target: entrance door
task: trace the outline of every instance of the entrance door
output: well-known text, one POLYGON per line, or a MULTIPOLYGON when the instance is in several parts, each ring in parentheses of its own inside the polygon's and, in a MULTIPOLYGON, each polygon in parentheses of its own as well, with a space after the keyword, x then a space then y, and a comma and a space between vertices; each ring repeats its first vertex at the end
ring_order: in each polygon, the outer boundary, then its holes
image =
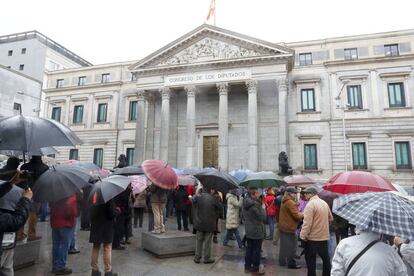
POLYGON ((203 167, 213 167, 218 168, 218 136, 204 136, 203 139, 203 167))

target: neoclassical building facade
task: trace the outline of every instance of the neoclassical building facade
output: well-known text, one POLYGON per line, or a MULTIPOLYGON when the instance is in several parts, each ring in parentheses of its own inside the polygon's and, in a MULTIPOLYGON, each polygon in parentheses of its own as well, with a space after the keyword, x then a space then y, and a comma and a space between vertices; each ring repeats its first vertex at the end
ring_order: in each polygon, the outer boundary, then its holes
POLYGON ((84 143, 75 149, 59 149, 58 160, 77 159, 95 163, 107 168, 115 166, 118 154, 125 153, 130 163, 139 163, 146 159, 161 159, 178 168, 214 166, 226 171, 241 168, 278 171, 278 157, 280 152, 286 152, 291 166, 295 173, 308 175, 322 181, 343 170, 368 170, 384 176, 399 184, 410 184, 414 180, 412 163, 414 128, 413 102, 414 98, 414 50, 414 30, 401 31, 291 43, 275 44, 209 25, 202 25, 141 60, 48 72, 48 88, 43 91, 47 102, 43 115, 65 123, 77 133, 84 143))

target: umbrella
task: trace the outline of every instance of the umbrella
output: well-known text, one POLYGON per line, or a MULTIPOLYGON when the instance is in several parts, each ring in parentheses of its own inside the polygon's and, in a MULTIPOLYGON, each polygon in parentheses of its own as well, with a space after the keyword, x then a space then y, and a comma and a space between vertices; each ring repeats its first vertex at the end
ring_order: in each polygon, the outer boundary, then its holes
POLYGON ((138 176, 136 175, 132 175, 134 176, 129 176, 129 177, 131 181, 132 190, 133 194, 136 194, 140 193, 146 189, 149 185, 148 178, 143 175, 138 176))
POLYGON ((268 171, 261 171, 263 172, 259 172, 253 173, 246 177, 244 181, 239 184, 242 186, 248 187, 250 188, 254 187, 255 188, 262 188, 275 187, 283 185, 285 183, 283 179, 277 175, 272 172, 268 171))
POLYGON ((332 210, 333 202, 333 200, 339 196, 341 195, 331 192, 322 188, 322 184, 316 184, 314 187, 316 188, 318 192, 318 196, 328 204, 331 210, 332 210))
POLYGON ((252 171, 247 169, 236 169, 238 170, 234 170, 229 173, 231 175, 238 179, 240 182, 244 180, 246 177, 252 173, 252 171))
POLYGON ((91 177, 87 171, 81 168, 73 166, 67 165, 57 165, 59 166, 54 166, 42 174, 37 180, 34 184, 33 192, 34 196, 33 197, 35 201, 40 202, 54 202, 64 198, 66 198, 80 191, 84 187, 88 185, 88 183, 91 179, 91 177))
POLYGON ((88 171, 90 173, 89 174, 98 176, 103 178, 109 176, 110 172, 108 170, 102 169, 100 167, 93 163, 88 162, 84 162, 76 160, 66 160, 68 161, 64 161, 64 163, 82 168, 88 171))
POLYGON ((104 204, 115 197, 119 194, 126 190, 130 183, 131 183, 131 179, 125 176, 117 175, 113 175, 95 183, 90 193, 88 200, 92 205, 104 204))
POLYGON ((303 186, 312 185, 316 184, 316 181, 313 179, 307 176, 303 175, 291 175, 285 177, 284 180, 286 182, 285 186, 303 186))
POLYGON ((202 171, 202 169, 195 167, 190 167, 188 168, 184 168, 182 172, 182 174, 193 175, 194 175, 202 171))
POLYGON ((409 196, 409 194, 402 186, 398 184, 392 183, 392 184, 396 189, 397 191, 403 195, 408 196, 409 196))
POLYGON ((367 192, 369 193, 350 194, 339 197, 333 201, 333 212, 357 226, 363 230, 368 230, 377 233, 401 237, 405 239, 414 240, 414 201, 393 192, 367 192))
POLYGON ((122 175, 126 176, 133 175, 140 175, 144 174, 144 173, 141 166, 127 166, 129 167, 119 168, 115 169, 115 170, 113 173, 113 175, 122 175))
POLYGON ((231 189, 235 189, 239 188, 238 186, 239 182, 236 178, 227 173, 216 170, 218 169, 209 168, 202 170, 198 173, 194 175, 201 183, 206 189, 214 189, 221 192, 226 193, 231 189))
POLYGON ((2 209, 10 211, 14 211, 16 206, 18 202, 21 198, 22 197, 23 189, 15 185, 13 185, 12 189, 6 194, 2 197, 0 199, 0 209, 2 209))
POLYGON ((179 175, 178 176, 178 185, 185 186, 194 185, 194 186, 199 184, 199 180, 195 177, 191 175, 187 175, 181 174, 179 175))
POLYGON ((2 154, 0 154, 0 161, 7 161, 9 157, 9 156, 2 154))
POLYGON ((172 168, 177 175, 182 174, 183 174, 183 170, 182 169, 172 168))
POLYGON ((81 143, 81 140, 66 126, 54 120, 42 118, 18 115, 16 116, 0 119, 0 150, 14 150, 26 152, 36 152, 45 147, 58 146, 74 146, 81 143))
POLYGON ((175 189, 178 184, 178 179, 177 175, 171 167, 162 160, 147 160, 142 163, 142 167, 145 174, 152 183, 159 187, 163 189, 175 189))
POLYGON ((382 177, 372 173, 361 171, 351 171, 349 172, 342 172, 337 174, 328 180, 327 184, 322 187, 325 189, 337 193, 343 194, 356 193, 362 193, 370 191, 375 192, 396 191, 395 187, 387 180, 382 177))

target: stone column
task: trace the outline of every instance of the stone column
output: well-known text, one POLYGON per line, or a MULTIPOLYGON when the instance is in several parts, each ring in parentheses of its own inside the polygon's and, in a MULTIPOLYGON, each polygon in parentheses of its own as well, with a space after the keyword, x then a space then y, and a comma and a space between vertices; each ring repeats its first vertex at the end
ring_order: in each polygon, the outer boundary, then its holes
POLYGON ((220 170, 224 171, 228 171, 228 140, 229 142, 228 133, 228 83, 218 83, 217 87, 219 94, 219 164, 220 170))
POLYGON ((66 96, 65 103, 65 120, 63 121, 66 126, 69 126, 73 123, 72 118, 70 118, 70 114, 71 114, 70 110, 71 104, 71 98, 70 96, 66 96))
POLYGON ((186 120, 187 130, 187 147, 186 166, 189 167, 195 167, 195 136, 196 132, 195 125, 195 103, 196 87, 194 86, 186 86, 185 89, 187 93, 187 116, 186 120))
POLYGON ((155 147, 154 143, 154 139, 155 117, 155 102, 154 95, 150 94, 146 94, 146 100, 148 104, 147 113, 147 117, 146 138, 146 149, 145 158, 148 159, 155 159, 154 152, 155 147))
POLYGON ((250 170, 257 171, 258 167, 258 134, 257 103, 257 81, 251 80, 246 82, 248 93, 248 134, 249 156, 248 165, 250 170))
POLYGON ((134 159, 134 165, 142 165, 140 164, 144 161, 145 155, 145 97, 144 99, 145 91, 143 90, 138 90, 137 95, 137 106, 136 125, 135 142, 134 159))
MULTIPOLYGON (((372 108, 374 116, 376 116, 376 117, 381 115, 381 107, 380 100, 380 96, 378 92, 378 75, 376 70, 371 70, 369 71, 370 75, 370 80, 371 90, 370 90, 372 97, 371 97, 373 102, 372 104, 372 108)), ((381 102, 384 103, 384 101, 381 102)))
POLYGON ((160 159, 166 162, 168 162, 168 145, 170 137, 169 136, 169 132, 170 110, 170 89, 166 87, 160 90, 162 98, 161 113, 161 119, 160 140, 160 159))
POLYGON ((287 118, 288 120, 287 107, 288 81, 286 78, 284 78, 278 81, 278 90, 279 100, 278 104, 279 108, 279 119, 278 123, 279 123, 278 127, 279 133, 279 152, 285 151, 288 155, 289 154, 287 150, 288 150, 288 127, 287 118))

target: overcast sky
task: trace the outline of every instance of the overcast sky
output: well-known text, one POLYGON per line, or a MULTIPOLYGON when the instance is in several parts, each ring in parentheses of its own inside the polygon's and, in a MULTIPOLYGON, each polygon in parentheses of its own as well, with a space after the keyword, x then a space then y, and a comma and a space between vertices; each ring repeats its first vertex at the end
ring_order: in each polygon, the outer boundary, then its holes
MULTIPOLYGON (((31 30, 37 30, 94 64, 134 60, 145 57, 173 40, 197 27, 205 22, 211 0, 56 0, 11 0, 1 2, 0 35, 31 30)), ((410 0, 379 1, 373 0, 243 0, 216 0, 216 20, 217 26, 272 42, 289 42, 341 36, 398 30, 414 28, 414 1, 410 0)))

